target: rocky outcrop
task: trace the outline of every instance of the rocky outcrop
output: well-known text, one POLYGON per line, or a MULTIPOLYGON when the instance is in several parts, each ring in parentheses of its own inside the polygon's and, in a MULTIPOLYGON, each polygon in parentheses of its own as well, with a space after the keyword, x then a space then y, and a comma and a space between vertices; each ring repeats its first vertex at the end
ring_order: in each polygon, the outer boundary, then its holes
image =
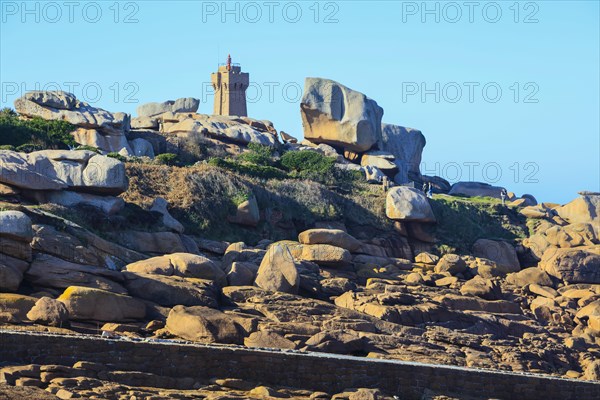
POLYGON ((246 117, 240 117, 198 114, 179 114, 165 113, 157 117, 162 121, 162 132, 176 135, 181 138, 194 141, 199 137, 206 136, 217 139, 245 145, 249 143, 254 143, 269 146, 273 146, 278 142, 276 132, 272 132, 268 126, 246 117))
MULTIPOLYGON (((174 101, 170 100, 163 102, 146 103, 137 107, 137 113, 139 118, 147 118, 156 116, 166 112, 179 113, 196 113, 199 107, 200 102, 199 99, 191 98, 181 98, 174 101)), ((152 128, 152 126, 146 126, 149 124, 145 124, 144 128, 152 128)))
POLYGON ((327 244, 345 249, 351 252, 355 252, 361 247, 362 243, 344 231, 337 229, 310 229, 299 234, 299 242, 303 244, 327 244))
POLYGON ((95 266, 78 264, 66 261, 48 254, 39 253, 35 256, 30 267, 25 273, 25 277, 29 283, 35 287, 61 289, 65 289, 71 286, 77 286, 95 288, 122 294, 128 293, 122 285, 123 279, 120 272, 107 269, 95 266))
POLYGON ((401 221, 431 222, 435 222, 435 217, 427 198, 422 192, 412 188, 399 186, 390 189, 386 198, 386 214, 388 218, 401 221))
MULTIPOLYGON (((235 318, 220 311, 211 308, 199 306, 191 307, 175 306, 170 312, 166 322, 166 328, 172 333, 182 338, 199 342, 210 343, 219 343, 242 344, 246 332, 242 324, 236 321, 243 318, 235 318)), ((246 318, 251 325, 251 318, 246 318)))
POLYGON ((172 254, 150 258, 127 265, 125 269, 126 271, 145 274, 155 274, 169 276, 173 275, 183 277, 211 280, 223 285, 226 279, 225 274, 213 261, 203 256, 186 253, 174 253, 172 254))
POLYGON ((467 266, 464 260, 459 256, 455 254, 446 254, 438 261, 435 267, 435 272, 441 273, 446 272, 452 275, 460 274, 467 270, 467 266))
POLYGON ((113 113, 92 106, 76 99, 74 95, 60 91, 34 91, 25 94, 14 102, 16 111, 22 116, 31 118, 38 117, 47 120, 64 120, 77 127, 73 135, 78 144, 96 147, 106 152, 118 152, 124 149, 127 154, 132 153, 125 135, 130 127, 130 115, 121 112, 113 113))
POLYGON ((562 280, 567 283, 583 283, 600 284, 600 246, 586 246, 574 248, 550 248, 544 254, 539 264, 540 267, 550 275, 562 280))
POLYGON ((473 245, 472 251, 475 256, 487 259, 492 261, 504 269, 504 273, 516 272, 520 270, 520 264, 514 247, 509 243, 503 241, 499 241, 484 239, 478 239, 473 245))
POLYGON ((352 256, 349 251, 340 247, 334 246, 327 244, 317 244, 313 245, 295 244, 292 242, 286 244, 286 246, 295 260, 312 262, 323 266, 336 267, 340 267, 349 264, 352 259, 352 256))
POLYGON ((20 241, 29 242, 33 239, 32 221, 27 215, 20 211, 0 211, 0 236, 11 239, 20 241))
POLYGON ((23 195, 34 199, 41 203, 51 202, 68 207, 81 204, 93 206, 109 214, 117 212, 123 208, 124 204, 123 200, 112 197, 125 191, 129 187, 123 163, 115 159, 100 155, 90 151, 45 150, 27 154, 4 150, 0 150, 0 182, 21 189, 23 195))
POLYGON ((397 172, 393 180, 398 184, 404 184, 421 177, 420 166, 423 148, 426 144, 426 140, 423 134, 418 130, 384 123, 382 126, 382 136, 378 143, 378 148, 383 151, 390 153, 394 156, 393 162, 397 168, 397 172))
POLYGON ((508 274, 506 277, 506 281, 511 284, 518 286, 523 287, 533 284, 544 286, 552 286, 553 282, 548 274, 539 268, 535 267, 531 267, 522 270, 518 272, 508 274))
POLYGON ((502 187, 493 186, 489 184, 480 182, 458 182, 453 184, 450 190, 449 195, 460 195, 472 197, 490 197, 500 199, 501 195, 502 187))
POLYGON ((594 223, 597 227, 600 222, 600 193, 584 192, 584 194, 565 205, 555 209, 560 217, 572 223, 580 222, 585 223, 594 223))
POLYGON ((150 301, 165 307, 172 307, 178 305, 193 306, 200 305, 217 308, 216 294, 217 290, 212 281, 195 278, 186 278, 175 276, 166 276, 154 274, 124 272, 125 281, 125 285, 129 294, 138 298, 150 301))
POLYGON ((29 266, 32 254, 30 244, 33 237, 32 222, 30 218, 22 212, 18 211, 0 211, 0 291, 16 291, 20 285, 23 279, 23 274, 29 266))
POLYGON ((367 166, 374 167, 378 169, 388 175, 394 176, 398 169, 398 168, 394 162, 396 157, 390 153, 379 151, 370 151, 363 154, 361 158, 361 166, 365 167, 367 166))
POLYGON ((331 80, 320 78, 306 78, 303 97, 300 104, 305 139, 315 143, 326 143, 353 151, 364 152, 372 148, 381 138, 381 119, 383 115, 383 109, 373 100, 358 92, 331 80))

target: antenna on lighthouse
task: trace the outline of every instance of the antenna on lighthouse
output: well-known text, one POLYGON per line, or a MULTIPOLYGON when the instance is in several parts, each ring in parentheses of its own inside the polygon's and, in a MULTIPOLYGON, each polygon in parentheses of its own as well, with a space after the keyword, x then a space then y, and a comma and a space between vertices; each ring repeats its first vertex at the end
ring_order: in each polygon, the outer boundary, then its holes
POLYGON ((231 58, 230 54, 228 54, 227 61, 227 70, 231 70, 231 58))

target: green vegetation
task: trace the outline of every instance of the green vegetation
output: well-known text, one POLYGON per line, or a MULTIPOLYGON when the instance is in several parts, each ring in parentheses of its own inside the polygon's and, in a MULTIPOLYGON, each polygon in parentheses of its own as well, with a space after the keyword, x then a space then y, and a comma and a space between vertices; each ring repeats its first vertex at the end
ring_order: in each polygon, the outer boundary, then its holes
POLYGON ((74 150, 85 150, 94 152, 100 154, 100 149, 92 146, 86 145, 80 145, 74 150))
POLYGON ((37 144, 29 143, 27 143, 16 147, 15 151, 19 152, 30 153, 36 151, 44 150, 45 148, 44 146, 37 144))
POLYGON ((514 240, 528 236, 525 224, 525 218, 514 209, 502 206, 500 200, 487 197, 477 197, 465 198, 442 195, 435 195, 430 203, 437 220, 435 235, 439 244, 437 249, 441 252, 446 252, 453 249, 458 252, 464 254, 469 252, 474 242, 479 238, 514 240))
POLYGON ((302 174, 325 174, 329 172, 335 163, 335 159, 331 157, 327 157, 314 151, 306 150, 302 151, 291 151, 284 154, 281 159, 282 166, 293 173, 302 174))
POLYGON ((18 115, 11 109, 5 108, 0 111, 0 145, 10 145, 15 147, 17 151, 25 151, 35 149, 66 149, 77 145, 71 133, 76 127, 65 121, 51 120, 47 120, 37 117, 31 119, 23 120, 19 119, 18 115), (21 150, 19 150, 19 146, 23 146, 21 150))
POLYGON ((273 158, 274 151, 275 151, 273 147, 260 145, 255 143, 248 143, 248 151, 243 153, 236 158, 240 161, 246 162, 261 166, 274 166, 275 162, 273 158))
POLYGON ((330 186, 336 186, 340 188, 348 190, 352 189, 355 183, 363 180, 363 175, 357 171, 346 171, 338 169, 334 166, 336 159, 332 157, 328 157, 318 152, 307 150, 302 151, 294 151, 286 152, 281 158, 280 162, 283 167, 289 171, 291 176, 309 180, 330 186))
POLYGON ((306 180, 285 178, 285 172, 273 167, 265 167, 214 158, 210 163, 189 167, 170 167, 158 165, 126 163, 129 189, 123 196, 124 200, 145 207, 159 195, 169 201, 171 214, 184 225, 187 234, 209 237, 216 240, 241 241, 252 244, 266 238, 273 240, 296 239, 299 232, 314 227, 315 221, 341 221, 351 230, 362 234, 373 231, 373 235, 391 230, 393 223, 385 217, 385 196, 381 188, 358 182, 355 190, 344 192, 333 190, 321 184, 306 180), (256 228, 249 228, 228 222, 227 218, 235 213, 235 207, 247 199, 250 195, 254 196, 264 217, 256 228), (278 179, 266 178, 255 171, 266 171, 278 173, 278 179), (255 168, 253 176, 244 168, 255 168))
POLYGON ((236 207, 248 200, 250 199, 251 193, 247 191, 241 191, 236 193, 230 198, 236 207))
POLYGON ((155 162, 159 164, 166 165, 175 165, 177 162, 178 157, 177 154, 171 153, 162 153, 164 154, 160 154, 155 157, 155 162))
POLYGON ((214 166, 245 175, 256 178, 265 179, 283 179, 288 178, 287 173, 275 167, 258 165, 249 163, 241 163, 237 161, 218 158, 211 158, 208 162, 208 164, 214 166))
POLYGON ((127 160, 126 157, 125 157, 121 155, 117 152, 111 152, 105 155, 108 157, 114 158, 116 159, 123 162, 127 160))

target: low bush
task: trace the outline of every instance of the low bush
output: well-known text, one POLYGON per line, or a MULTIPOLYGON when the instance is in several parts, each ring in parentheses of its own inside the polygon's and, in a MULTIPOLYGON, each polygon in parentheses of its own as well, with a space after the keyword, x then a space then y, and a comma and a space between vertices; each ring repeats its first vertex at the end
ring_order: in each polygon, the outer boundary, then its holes
POLYGON ((162 153, 164 154, 160 154, 155 157, 155 162, 162 165, 176 165, 178 156, 176 155, 178 154, 170 153, 162 153))
POLYGON ((108 157, 114 158, 120 161, 124 162, 127 160, 126 157, 125 157, 120 154, 116 152, 111 152, 105 155, 108 157))
POLYGON ((100 150, 97 148, 92 146, 86 145, 81 145, 77 147, 76 146, 75 150, 85 150, 94 152, 100 154, 100 150))
POLYGON ((241 161, 263 166, 274 166, 275 163, 273 158, 274 148, 269 146, 264 146, 259 144, 253 143, 248 143, 248 150, 237 157, 241 161))
POLYGON ((36 151, 44 150, 45 148, 44 146, 37 144, 29 143, 25 143, 27 144, 23 144, 16 147, 16 151, 19 152, 30 153, 36 151))
POLYGON ((288 151, 282 156, 280 161, 282 166, 291 172, 302 173, 302 172, 307 173, 322 174, 327 173, 332 169, 335 162, 335 159, 331 157, 327 157, 315 151, 304 150, 302 151, 288 151))

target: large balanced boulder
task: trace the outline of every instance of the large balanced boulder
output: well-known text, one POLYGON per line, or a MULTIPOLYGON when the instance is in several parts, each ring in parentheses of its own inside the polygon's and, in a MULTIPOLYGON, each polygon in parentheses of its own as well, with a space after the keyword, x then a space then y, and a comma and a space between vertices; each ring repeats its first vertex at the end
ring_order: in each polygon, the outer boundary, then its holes
POLYGON ((502 187, 493 186, 489 184, 480 182, 458 182, 453 184, 449 192, 450 195, 457 195, 473 197, 484 197, 501 198, 502 187))
POLYGON ((303 244, 327 244, 345 249, 353 253, 361 247, 362 243, 349 234, 342 230, 336 229, 322 229, 310 229, 299 234, 299 242, 303 244))
POLYGON ((381 137, 381 119, 383 115, 383 109, 373 100, 361 93, 348 88, 334 81, 321 78, 306 78, 303 97, 300 105, 305 139, 315 143, 325 143, 340 147, 357 152, 365 152, 372 148, 381 137))
POLYGON ((585 246, 573 248, 550 248, 545 251, 541 260, 538 266, 550 275, 554 277, 562 280, 569 284, 574 283, 581 283, 600 284, 600 245, 594 246, 585 246))
POLYGON ((92 106, 76 99, 74 95, 61 91, 33 91, 25 94, 14 102, 16 111, 22 116, 28 118, 39 117, 46 120, 57 120, 66 121, 79 128, 72 133, 75 139, 79 144, 97 147, 106 152, 118 152, 124 149, 127 153, 131 153, 125 134, 130 128, 130 115, 121 112, 113 113, 92 106))
POLYGON ((398 171, 394 177, 394 181, 399 184, 403 184, 409 182, 410 178, 421 177, 420 166, 423 148, 426 144, 426 140, 423 134, 418 130, 384 123, 382 126, 382 136, 378 143, 378 148, 383 151, 389 152, 395 157, 393 162, 396 166, 398 171))
POLYGON ((218 310, 201 306, 188 307, 182 306, 175 306, 169 313, 166 323, 166 328, 173 334, 188 340, 206 343, 215 343, 242 344, 245 333, 243 326, 233 317, 218 310))
POLYGON ((583 192, 583 195, 561 207, 555 209, 560 217, 572 223, 581 222, 594 223, 597 227, 600 223, 600 193, 583 192))
POLYGON ((255 281, 256 286, 269 291, 276 291, 297 294, 299 289, 300 279, 296 262, 287 246, 275 243, 271 246, 265 255, 259 267, 255 281))
POLYGON ((85 287, 73 286, 69 286, 61 295, 58 300, 64 303, 69 313, 70 319, 83 320, 106 321, 116 322, 144 318, 146 311, 146 306, 142 301, 128 296, 118 294, 103 290, 85 287))
POLYGON ((474 256, 491 260, 503 269, 504 274, 519 271, 520 269, 520 265, 515 248, 508 242, 485 239, 478 239, 473 245, 472 251, 474 256))
POLYGON ((422 192, 413 188, 400 186, 389 189, 386 199, 386 214, 388 218, 401 221, 435 222, 435 216, 427 198, 422 192))

